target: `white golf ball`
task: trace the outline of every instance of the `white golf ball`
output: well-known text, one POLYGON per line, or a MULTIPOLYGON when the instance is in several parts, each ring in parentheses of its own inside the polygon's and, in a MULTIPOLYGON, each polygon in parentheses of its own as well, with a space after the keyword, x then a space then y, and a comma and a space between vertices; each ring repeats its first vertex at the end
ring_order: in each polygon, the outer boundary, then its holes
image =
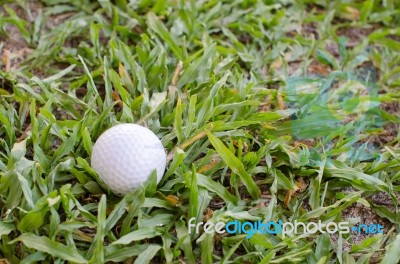
POLYGON ((108 187, 115 193, 120 194, 127 194, 146 182, 154 169, 157 173, 157 183, 160 181, 164 173, 166 165, 166 154, 161 142, 157 136, 150 130, 142 126, 134 124, 121 124, 113 127, 104 132, 98 139, 93 147, 91 159, 91 166, 108 187))

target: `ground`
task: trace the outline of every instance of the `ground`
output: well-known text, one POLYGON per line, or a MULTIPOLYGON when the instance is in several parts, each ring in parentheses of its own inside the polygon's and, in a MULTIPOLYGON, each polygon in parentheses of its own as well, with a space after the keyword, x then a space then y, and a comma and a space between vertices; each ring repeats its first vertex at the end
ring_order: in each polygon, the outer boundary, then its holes
POLYGON ((399 4, 395 1, 281 1, 133 1, 53 0, 31 1, 0 1, 0 263, 114 263, 400 263, 399 207, 400 195, 400 35, 399 4), (161 139, 168 156, 167 171, 155 190, 150 184, 122 197, 111 193, 90 166, 90 156, 93 144, 102 132, 117 123, 136 123, 148 127, 161 139), (257 234, 248 239, 245 234, 193 233, 188 224, 193 216, 197 222, 269 221, 338 223, 345 220, 352 226, 379 224, 383 226, 383 234, 351 232, 347 234, 329 233, 257 234))

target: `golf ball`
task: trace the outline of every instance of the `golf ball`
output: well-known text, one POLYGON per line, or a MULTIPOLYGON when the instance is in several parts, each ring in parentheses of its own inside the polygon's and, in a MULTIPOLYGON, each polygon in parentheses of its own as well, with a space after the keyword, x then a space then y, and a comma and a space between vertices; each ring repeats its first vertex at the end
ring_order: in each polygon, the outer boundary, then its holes
POLYGON ((112 127, 103 133, 98 139, 93 147, 91 159, 91 166, 103 181, 114 193, 121 194, 129 193, 147 181, 153 170, 157 171, 157 183, 162 179, 166 165, 166 154, 161 142, 157 136, 149 129, 139 125, 133 124, 121 124, 112 127))

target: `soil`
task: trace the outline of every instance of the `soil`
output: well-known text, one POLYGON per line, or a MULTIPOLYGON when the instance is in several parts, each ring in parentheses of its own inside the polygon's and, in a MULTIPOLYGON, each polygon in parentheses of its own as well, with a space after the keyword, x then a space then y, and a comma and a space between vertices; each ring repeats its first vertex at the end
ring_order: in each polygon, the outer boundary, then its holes
MULTIPOLYGON (((357 219, 359 220, 358 223, 367 224, 365 225, 376 224, 381 224, 384 228, 384 233, 388 233, 394 224, 389 221, 388 219, 381 217, 377 214, 370 208, 360 203, 356 203, 343 210, 342 215, 344 220, 357 219)), ((379 205, 383 205, 388 206, 389 209, 395 211, 394 205, 391 199, 387 193, 383 192, 378 192, 368 197, 374 204, 379 205)), ((351 237, 351 241, 343 240, 343 246, 342 250, 346 252, 350 251, 353 245, 359 244, 364 240, 371 237, 373 235, 362 233, 358 234, 353 232, 351 237)), ((348 193, 356 191, 353 187, 349 187, 342 190, 344 193, 348 193)), ((333 243, 338 243, 338 236, 339 235, 335 234, 330 237, 333 243)), ((400 201, 400 194, 396 193, 399 203, 400 201)))
MULTIPOLYGON (((21 35, 17 27, 13 25, 7 25, 6 30, 7 36, 0 35, 0 43, 3 44, 3 50, 0 50, 0 56, 3 57, 5 52, 10 52, 10 63, 11 69, 16 68, 23 62, 32 51, 29 46, 29 45, 21 35)), ((15 4, 6 5, 14 10, 18 16, 26 20, 30 23, 34 22, 29 18, 27 13, 19 6, 15 4)), ((37 1, 34 2, 30 2, 29 6, 30 5, 33 17, 37 16, 37 11, 42 7, 41 3, 37 1)), ((0 16, 6 16, 7 12, 5 11, 4 6, 0 6, 0 16)))
POLYGON ((353 27, 339 28, 336 33, 338 36, 342 36, 347 37, 349 41, 347 43, 347 48, 351 48, 356 46, 362 42, 365 38, 365 37, 369 35, 375 30, 378 28, 378 25, 372 25, 374 26, 363 28, 357 27, 353 27))

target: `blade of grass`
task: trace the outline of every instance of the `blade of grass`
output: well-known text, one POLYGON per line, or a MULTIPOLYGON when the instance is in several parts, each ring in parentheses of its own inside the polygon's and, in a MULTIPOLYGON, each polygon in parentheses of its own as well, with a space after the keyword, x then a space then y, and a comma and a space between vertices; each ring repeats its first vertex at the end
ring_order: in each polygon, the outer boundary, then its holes
POLYGON ((246 187, 251 196, 256 200, 260 195, 260 191, 258 187, 255 183, 250 174, 246 171, 242 162, 225 146, 223 142, 210 132, 206 131, 208 137, 211 143, 221 157, 230 169, 236 174, 240 176, 241 180, 246 187))
POLYGON ((52 256, 76 263, 87 263, 87 260, 71 247, 63 245, 63 244, 53 241, 46 237, 42 236, 40 237, 32 233, 24 233, 17 238, 10 242, 11 243, 22 242, 26 246, 42 252, 44 252, 52 256))

